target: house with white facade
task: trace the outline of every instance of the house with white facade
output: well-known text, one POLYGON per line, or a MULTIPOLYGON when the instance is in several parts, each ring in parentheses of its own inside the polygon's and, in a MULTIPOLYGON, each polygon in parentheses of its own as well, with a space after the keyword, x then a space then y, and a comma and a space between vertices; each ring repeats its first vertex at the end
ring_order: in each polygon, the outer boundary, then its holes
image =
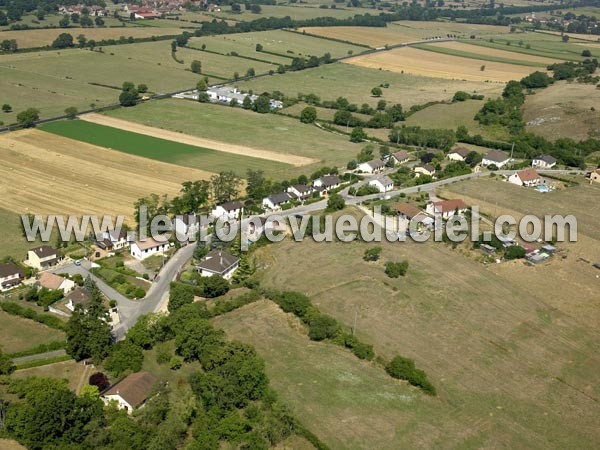
POLYGON ((368 184, 377 188, 381 194, 393 190, 394 184, 392 179, 387 176, 383 175, 384 176, 379 176, 369 181, 368 184))
POLYGON ((276 210, 281 209, 282 205, 286 204, 290 202, 291 198, 289 194, 285 192, 280 192, 282 193, 277 193, 263 199, 262 204, 262 208, 270 210, 276 210))
POLYGON ((196 267, 202 277, 209 277, 215 275, 219 275, 226 279, 230 279, 239 266, 240 258, 221 250, 213 250, 208 253, 196 267))
POLYGON ((14 263, 9 261, 9 262, 0 265, 0 291, 6 291, 11 289, 19 285, 24 278, 25 274, 23 270, 14 263))
POLYGON ((339 176, 335 175, 327 175, 316 179, 313 182, 313 188, 320 193, 321 196, 325 196, 332 190, 336 189, 341 186, 341 180, 339 176))
POLYGON ((169 249, 170 245, 168 241, 161 241, 161 242, 149 237, 142 241, 136 241, 131 244, 130 251, 131 255, 138 260, 142 260, 146 258, 159 253, 163 253, 169 249))
POLYGON ((429 202, 426 207, 426 211, 428 214, 433 216, 440 215, 442 219, 447 220, 451 218, 455 214, 463 215, 467 210, 467 206, 462 199, 454 199, 452 200, 448 200, 433 202, 429 202))
POLYGON ((118 409, 126 410, 129 415, 135 410, 141 408, 151 396, 154 387, 158 381, 154 375, 146 372, 138 372, 130 375, 112 386, 107 390, 101 394, 101 399, 107 404, 115 403, 118 409))
POLYGON ((57 264, 60 260, 60 253, 56 250, 49 246, 45 245, 43 246, 37 247, 28 251, 27 264, 32 267, 39 270, 44 270, 49 268, 57 264))
POLYGON ((487 167, 491 165, 495 165, 498 169, 502 168, 507 165, 510 161, 510 157, 505 152, 497 150, 492 150, 485 155, 482 160, 481 164, 483 167, 487 167))
POLYGON ((230 201, 217 206, 211 211, 211 216, 217 220, 219 219, 226 220, 234 220, 238 218, 242 215, 244 210, 244 204, 238 201, 230 201))
POLYGON ((470 151, 467 148, 463 147, 459 147, 453 150, 452 150, 447 154, 447 158, 452 161, 465 161, 466 158, 470 151))
POLYGON ((535 186, 541 183, 541 178, 535 168, 526 168, 528 169, 521 170, 511 175, 507 180, 511 183, 520 186, 530 187, 531 186, 535 186))
POLYGON ((302 184, 295 184, 287 188, 288 193, 291 197, 301 201, 305 200, 311 196, 313 192, 313 187, 308 185, 302 184))
POLYGON ((119 229, 115 229, 103 231, 97 239, 96 245, 100 248, 109 251, 119 250, 128 247, 133 239, 124 228, 119 229))
POLYGON ((240 106, 246 97, 250 97, 253 102, 258 98, 258 96, 245 93, 242 93, 238 88, 234 87, 226 86, 221 87, 217 87, 211 88, 206 91, 209 97, 209 100, 214 103, 221 103, 230 104, 235 99, 240 106))
POLYGON ((408 162, 410 158, 409 153, 404 150, 402 150, 391 154, 387 156, 386 161, 390 159, 394 162, 395 165, 399 165, 408 162))
POLYGON ((72 313, 77 305, 81 305, 85 308, 91 300, 91 296, 87 290, 80 287, 77 287, 72 291, 65 295, 67 302, 65 306, 68 310, 69 309, 72 313))
POLYGON ((75 282, 64 277, 55 274, 50 272, 43 272, 39 277, 39 286, 51 290, 62 290, 65 295, 72 290, 75 286, 75 282))
POLYGON ((190 214, 184 214, 175 216, 173 223, 177 239, 181 241, 185 241, 192 240, 197 236, 200 229, 200 220, 198 216, 194 213, 190 214))
POLYGON ((433 177, 434 176, 436 171, 435 167, 429 164, 426 164, 422 165, 418 165, 413 168, 416 177, 418 177, 422 175, 432 176, 433 177))
POLYGON ((554 167, 557 163, 557 162, 556 158, 555 158, 550 155, 541 155, 537 157, 535 157, 532 161, 532 167, 536 168, 545 169, 550 169, 554 167))
POLYGON ((378 159, 373 160, 358 164, 358 167, 357 167, 360 172, 372 174, 373 173, 379 173, 385 169, 385 164, 382 160, 378 159))

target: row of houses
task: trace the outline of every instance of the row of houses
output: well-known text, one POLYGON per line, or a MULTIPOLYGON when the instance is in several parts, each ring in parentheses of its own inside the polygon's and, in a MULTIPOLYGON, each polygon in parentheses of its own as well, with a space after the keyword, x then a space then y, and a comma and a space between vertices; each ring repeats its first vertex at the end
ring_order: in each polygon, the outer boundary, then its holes
MULTIPOLYGON (((503 168, 511 162, 510 156, 504 152, 499 150, 492 150, 483 156, 481 164, 484 167, 494 165, 498 168, 503 168)), ((540 155, 532 159, 532 167, 542 169, 550 169, 556 166, 557 162, 556 158, 555 158, 550 155, 540 155)), ((447 158, 452 161, 465 161, 470 150, 464 147, 459 147, 454 149, 447 154, 447 158)))
POLYGON ((393 153, 389 154, 382 159, 375 159, 358 164, 357 169, 360 173, 375 174, 383 172, 391 161, 394 165, 399 165, 408 162, 410 158, 408 153, 403 150, 393 153))
POLYGON ((430 230, 434 228, 435 217, 439 217, 443 220, 449 220, 455 215, 464 215, 468 208, 462 199, 450 199, 452 200, 430 201, 426 206, 425 211, 409 203, 404 202, 396 204, 393 209, 396 213, 409 233, 418 233, 426 229, 430 230))
POLYGON ((331 191, 340 187, 342 183, 341 177, 334 175, 325 175, 313 181, 312 185, 300 184, 289 186, 285 192, 276 193, 264 198, 262 202, 263 209, 270 211, 278 210, 293 200, 303 202, 314 195, 314 193, 318 193, 320 197, 327 196, 331 191))

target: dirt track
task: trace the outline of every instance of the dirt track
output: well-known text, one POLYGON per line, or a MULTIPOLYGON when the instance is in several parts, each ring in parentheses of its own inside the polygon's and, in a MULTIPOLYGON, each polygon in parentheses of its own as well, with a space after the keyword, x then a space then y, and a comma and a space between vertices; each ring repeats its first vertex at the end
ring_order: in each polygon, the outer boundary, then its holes
POLYGON ((319 162, 318 160, 301 156, 291 155, 264 150, 207 139, 200 137, 148 126, 116 118, 94 113, 80 116, 81 119, 90 122, 150 136, 182 143, 195 146, 208 148, 224 152, 274 161, 290 164, 298 167, 313 164, 319 162))

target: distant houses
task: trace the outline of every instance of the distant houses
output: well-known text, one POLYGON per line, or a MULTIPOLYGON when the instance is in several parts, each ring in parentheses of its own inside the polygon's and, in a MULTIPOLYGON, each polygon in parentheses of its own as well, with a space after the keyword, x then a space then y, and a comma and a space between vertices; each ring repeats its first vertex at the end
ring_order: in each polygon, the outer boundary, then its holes
POLYGON ((105 404, 115 403, 118 409, 125 410, 129 415, 136 409, 142 408, 151 395, 154 387, 158 381, 154 375, 146 372, 138 372, 130 375, 112 386, 100 395, 105 404))
POLYGON ((359 164, 357 168, 361 172, 370 174, 382 172, 385 168, 385 162, 379 159, 375 159, 370 161, 364 162, 359 164))
POLYGON ((0 265, 0 291, 4 292, 16 287, 21 283, 25 276, 24 271, 18 266, 14 263, 10 261, 0 265))
POLYGON ((542 156, 535 157, 532 161, 532 167, 536 168, 545 169, 550 169, 554 167, 557 163, 557 159, 549 155, 540 155, 542 156))
POLYGON ((500 169, 507 165, 510 161, 510 158, 505 152, 497 150, 492 150, 485 155, 482 160, 481 164, 483 167, 487 167, 493 165, 500 169))
POLYGON ((429 202, 426 207, 426 212, 433 216, 440 215, 442 219, 447 220, 451 218, 455 214, 459 214, 461 215, 465 213, 467 209, 467 206, 462 199, 455 199, 451 200, 446 200, 434 202, 429 202))
POLYGON ((136 241, 132 243, 130 251, 132 256, 138 260, 142 260, 147 258, 160 252, 163 252, 168 250, 170 246, 169 242, 159 242, 149 237, 143 241, 136 241))
POLYGON ((393 180, 387 176, 383 175, 375 178, 369 181, 368 184, 377 188, 381 194, 393 190, 394 186, 393 180))
POLYGON ((521 170, 511 175, 508 179, 509 182, 516 185, 526 187, 535 186, 541 183, 541 179, 537 171, 533 168, 526 168, 528 169, 521 170))
POLYGON ((230 279, 239 266, 240 258, 221 250, 213 250, 208 253, 196 267, 201 276, 206 277, 217 275, 221 276, 226 279, 230 279))
POLYGON ((447 158, 452 161, 465 161, 465 160, 467 156, 470 152, 467 148, 463 147, 459 147, 453 150, 452 150, 447 154, 447 158))
POLYGON ((61 257, 59 251, 49 246, 45 245, 43 246, 37 247, 28 251, 27 264, 32 267, 39 270, 44 270, 50 268, 54 266, 59 262, 61 257))

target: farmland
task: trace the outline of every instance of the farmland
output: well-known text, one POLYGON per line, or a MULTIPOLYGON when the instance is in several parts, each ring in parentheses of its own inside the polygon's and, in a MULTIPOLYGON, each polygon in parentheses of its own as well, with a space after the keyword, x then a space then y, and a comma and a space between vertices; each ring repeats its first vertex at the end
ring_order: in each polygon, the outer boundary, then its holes
MULTIPOLYGON (((0 311, 0 344, 3 352, 8 353, 15 353, 24 351, 49 342, 63 340, 66 335, 62 332, 51 328, 28 319, 10 315, 4 311, 0 311)), ((25 254, 19 256, 24 258, 25 254)))
POLYGON ((600 134, 600 112, 598 108, 600 101, 600 90, 589 84, 569 83, 563 81, 538 92, 534 95, 527 96, 524 111, 524 116, 528 130, 552 140, 564 137, 569 137, 576 140, 582 140, 592 137, 598 138, 600 134))
POLYGON ((174 35, 180 34, 181 30, 174 28, 168 28, 154 29, 146 27, 113 27, 108 28, 52 29, 23 30, 17 31, 5 31, 0 34, 0 40, 9 39, 16 39, 19 48, 25 48, 49 46, 62 33, 68 33, 76 37, 82 34, 89 40, 92 39, 97 41, 109 39, 118 39, 122 37, 144 38, 153 36, 174 35))
POLYGON ((506 27, 439 22, 423 22, 402 21, 390 23, 386 28, 354 27, 347 26, 333 27, 312 27, 302 28, 301 31, 326 37, 366 45, 375 48, 417 41, 450 35, 468 38, 472 34, 483 36, 492 33, 497 34, 509 31, 506 27))
POLYGON ((4 209, 20 214, 28 213, 47 214, 124 214, 131 222, 132 206, 135 200, 151 193, 174 195, 179 192, 181 181, 208 178, 211 173, 164 163, 95 146, 36 130, 24 130, 0 137, 0 152, 3 162, 0 168, 0 186, 4 209))
POLYGON ((74 120, 49 123, 42 126, 43 130, 73 139, 95 145, 116 150, 133 155, 139 156, 201 170, 205 172, 219 172, 229 170, 234 170, 240 175, 244 174, 247 168, 256 169, 263 169, 269 167, 274 170, 286 168, 285 164, 218 151, 211 149, 159 138, 85 121, 74 120))
MULTIPOLYGON (((356 319, 358 337, 374 345, 376 352, 388 358, 399 352, 416 360, 418 366, 422 366, 438 389, 438 398, 431 414, 423 413, 420 407, 421 399, 403 408, 395 447, 436 447, 453 448, 474 445, 478 447, 590 447, 599 438, 596 426, 599 360, 591 352, 598 338, 598 316, 592 286, 595 274, 591 265, 579 266, 576 253, 568 251, 566 260, 557 259, 549 265, 527 269, 520 261, 487 268, 463 251, 453 250, 442 244, 383 244, 382 261, 407 259, 410 265, 408 277, 396 280, 385 278, 382 263, 363 263, 364 244, 316 243, 307 240, 301 244, 286 242, 261 249, 259 262, 269 268, 262 273, 264 286, 306 292, 321 310, 349 325, 356 319), (311 268, 304 277, 292 268, 309 263, 311 268), (567 290, 572 301, 552 294, 567 290)), ((293 345, 273 359, 266 336, 274 327, 264 327, 264 313, 257 313, 259 319, 233 320, 225 327, 250 338, 273 366, 271 377, 291 392, 290 397, 298 398, 297 391, 312 380, 288 379, 290 373, 306 373, 307 367, 335 366, 335 360, 329 355, 296 371, 288 361, 307 361, 306 350, 299 352, 293 345)), ((328 415, 337 416, 331 408, 332 395, 322 395, 322 401, 305 407, 303 398, 293 405, 297 408, 309 408, 315 419, 306 425, 317 427, 328 415)), ((358 425, 350 428, 320 429, 323 440, 352 439, 358 425)), ((587 193, 572 192, 570 199, 578 198, 584 206, 587 193)))
POLYGON ((367 49, 357 46, 281 30, 273 30, 275 31, 255 32, 231 34, 223 36, 218 36, 195 38, 190 39, 190 45, 199 49, 203 43, 207 49, 223 53, 234 51, 242 55, 290 65, 292 57, 302 56, 306 58, 310 56, 321 56, 328 51, 334 58, 348 55, 349 53, 358 54, 367 49), (272 55, 268 53, 257 52, 255 49, 257 44, 262 45, 265 52, 273 52, 284 56, 272 55))
POLYGON ((3 94, 3 101, 13 106, 13 113, 2 114, 1 119, 6 124, 14 122, 18 111, 34 106, 40 109, 42 118, 61 115, 66 107, 74 106, 81 110, 89 108, 91 104, 98 106, 117 103, 120 89, 123 82, 145 83, 151 92, 162 93, 193 88, 200 77, 189 70, 192 59, 202 60, 202 69, 205 75, 231 79, 235 71, 245 75, 247 69, 252 67, 258 72, 276 69, 274 65, 238 58, 205 53, 183 48, 178 50, 177 57, 185 63, 177 63, 171 56, 170 41, 160 41, 106 47, 103 52, 77 49, 28 53, 2 56, 0 60, 0 90, 3 94))
MULTIPOLYGON (((358 152, 360 145, 348 142, 347 137, 325 132, 312 125, 302 124, 299 120, 270 114, 259 114, 241 109, 181 100, 172 99, 150 102, 132 109, 123 109, 111 111, 107 115, 117 118, 213 140, 236 145, 242 145, 278 153, 285 155, 289 154, 318 160, 320 165, 344 164, 358 152)), ((297 169, 287 169, 282 171, 270 170, 270 174, 279 177, 291 176, 309 172, 319 166, 313 165, 297 169)), ((275 167, 271 162, 268 167, 275 167)))
POLYGON ((233 13, 228 10, 219 12, 209 13, 208 15, 221 19, 230 19, 240 21, 251 21, 263 17, 274 17, 281 18, 289 16, 296 20, 302 20, 320 17, 333 17, 341 19, 351 17, 357 14, 362 14, 371 11, 367 9, 353 8, 340 8, 323 10, 315 6, 269 5, 261 5, 261 14, 257 15, 248 10, 242 9, 242 13, 233 13))
POLYGON ((389 51, 360 56, 347 60, 347 63, 369 68, 409 74, 448 79, 503 83, 513 79, 520 79, 533 71, 531 67, 526 66, 480 60, 449 55, 437 55, 432 58, 423 50, 407 47, 393 49, 389 51))
MULTIPOLYGON (((294 72, 237 83, 240 89, 252 89, 258 92, 278 90, 289 96, 296 96, 299 92, 304 94, 313 93, 317 95, 323 100, 334 100, 339 96, 345 97, 351 102, 360 105, 366 102, 375 108, 378 100, 371 95, 371 88, 383 84, 389 84, 388 88, 383 89, 383 98, 389 103, 400 103, 405 108, 431 101, 450 100, 457 90, 488 95, 495 95, 501 93, 502 85, 493 83, 444 79, 363 67, 357 65, 342 63, 334 63, 302 71, 294 72)), ((390 52, 383 52, 386 56, 390 52)))

